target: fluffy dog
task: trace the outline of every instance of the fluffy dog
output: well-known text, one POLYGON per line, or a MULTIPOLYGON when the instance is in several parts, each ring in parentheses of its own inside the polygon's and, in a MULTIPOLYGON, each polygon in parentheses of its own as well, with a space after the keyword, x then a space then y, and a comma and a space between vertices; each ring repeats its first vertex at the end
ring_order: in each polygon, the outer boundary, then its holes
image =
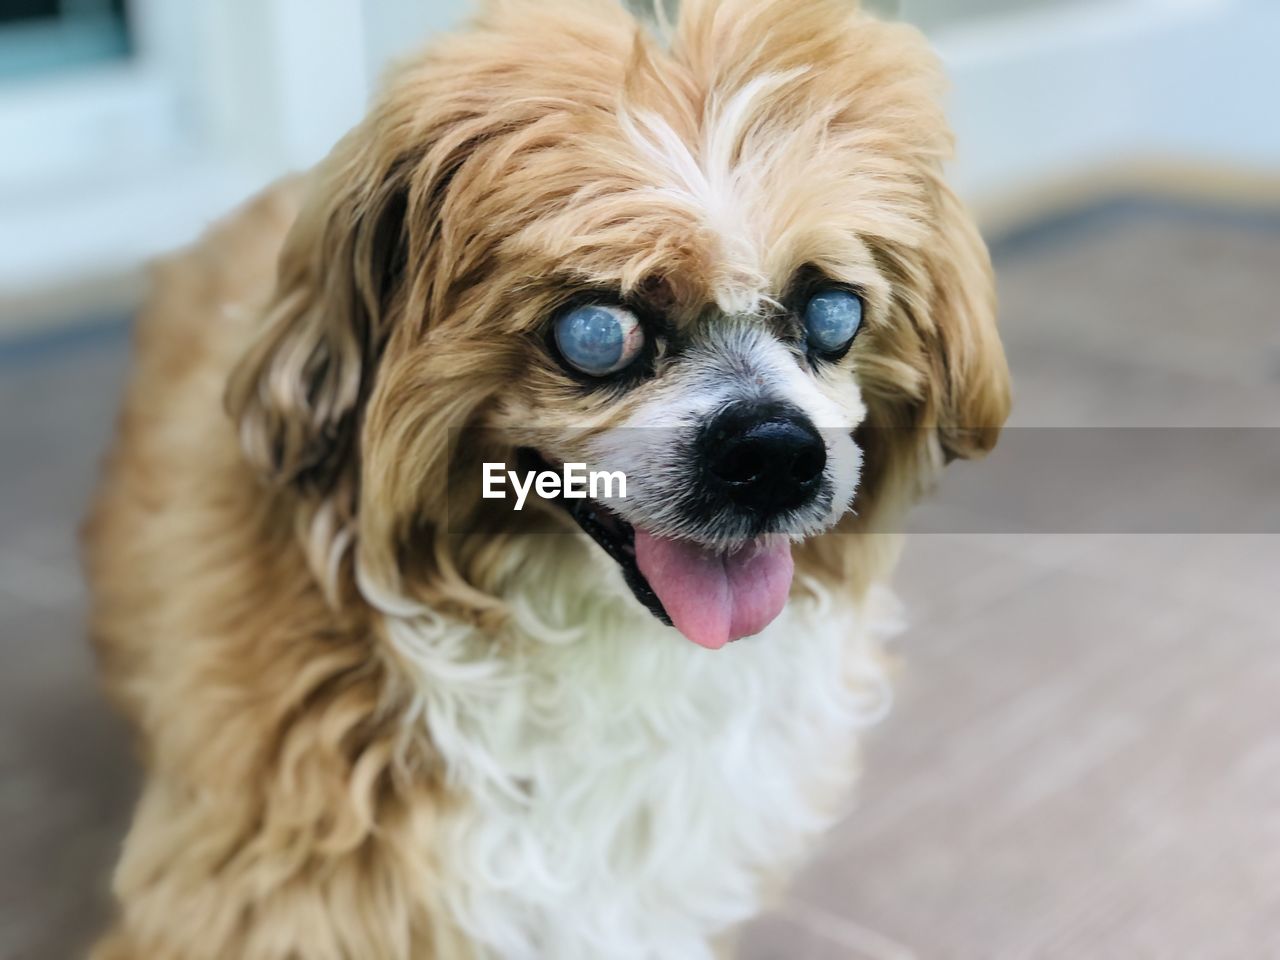
POLYGON ((115 445, 86 535, 95 638, 110 691, 135 723, 147 778, 114 884, 121 906, 98 960, 395 960, 399 958, 706 958, 724 947, 838 810, 851 778, 858 730, 883 712, 888 690, 877 646, 896 619, 886 588, 901 514, 947 460, 988 451, 1007 413, 1008 391, 986 250, 940 173, 950 147, 934 61, 914 29, 880 23, 838 0, 686 0, 675 24, 651 29, 608 0, 506 0, 396 73, 367 118, 318 169, 275 187, 156 271, 153 295, 138 324, 136 362, 115 445), (609 503, 546 496, 521 511, 481 495, 482 464, 581 464, 624 471, 632 489, 609 503))

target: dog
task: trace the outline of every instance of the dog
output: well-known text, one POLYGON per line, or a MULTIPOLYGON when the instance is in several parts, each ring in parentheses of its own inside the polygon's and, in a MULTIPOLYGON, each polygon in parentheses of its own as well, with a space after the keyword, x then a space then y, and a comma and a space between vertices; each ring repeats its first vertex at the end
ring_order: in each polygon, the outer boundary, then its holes
POLYGON ((466 29, 400 66, 361 124, 315 169, 273 185, 187 250, 159 263, 135 332, 135 358, 117 434, 85 532, 94 639, 108 691, 134 724, 146 779, 113 883, 119 906, 96 960, 407 960, 411 958, 710 958, 731 952, 736 930, 762 908, 841 809, 854 777, 858 733, 885 712, 889 690, 883 642, 898 626, 889 586, 902 516, 950 460, 988 452, 1008 413, 1009 387, 986 248, 941 172, 951 147, 936 62, 917 30, 879 21, 844 0, 691 0, 655 26, 611 0, 492 0, 466 29), (538 490, 517 510, 480 479, 496 463, 511 472, 606 468, 629 486, 611 500, 538 490))

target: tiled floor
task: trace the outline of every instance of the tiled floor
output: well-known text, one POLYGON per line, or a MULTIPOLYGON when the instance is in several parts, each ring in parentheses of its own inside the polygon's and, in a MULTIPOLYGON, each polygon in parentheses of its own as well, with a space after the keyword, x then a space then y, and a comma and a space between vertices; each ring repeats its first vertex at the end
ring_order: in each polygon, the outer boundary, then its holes
MULTIPOLYGON (((1280 625, 1274 598, 1280 579, 1280 536, 1083 534, 1065 528, 1036 533, 915 534, 899 580, 913 624, 899 642, 898 708, 870 740, 864 781, 849 819, 831 836, 780 912, 747 931, 742 952, 748 960, 1102 958, 1251 960, 1280 955, 1280 625)), ((72 956, 101 916, 105 875, 128 812, 132 778, 122 732, 95 695, 82 633, 72 534, 108 424, 124 356, 118 335, 34 347, 0 347, 0 840, 0 959, 49 960, 72 956)), ((1280 418, 1280 218, 1222 216, 1123 203, 999 243, 1005 337, 1018 381, 1016 426, 1278 426, 1280 418)), ((1279 471, 1267 483, 1239 482, 1245 516, 1275 517, 1279 471)), ((1246 468, 1239 463, 1187 463, 1207 502, 1246 468)), ((981 479, 995 464, 963 468, 954 480, 990 518, 1000 507, 981 479)), ((1186 529, 1181 506, 1170 506, 1168 529, 1186 529)))

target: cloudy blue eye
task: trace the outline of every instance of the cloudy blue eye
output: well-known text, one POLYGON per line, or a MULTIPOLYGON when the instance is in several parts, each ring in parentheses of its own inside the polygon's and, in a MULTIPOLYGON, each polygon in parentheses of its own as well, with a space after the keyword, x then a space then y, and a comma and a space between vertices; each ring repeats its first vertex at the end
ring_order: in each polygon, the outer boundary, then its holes
POLYGON ((836 354, 848 347, 861 326, 864 306, 862 298, 853 292, 840 288, 825 288, 812 297, 805 308, 803 320, 810 345, 816 351, 827 354, 836 354))
POLYGON ((593 376, 603 376, 622 370, 634 361, 644 346, 643 329, 634 314, 620 307, 607 305, 586 305, 569 310, 557 320, 555 331, 556 344, 563 358, 576 369, 593 376))

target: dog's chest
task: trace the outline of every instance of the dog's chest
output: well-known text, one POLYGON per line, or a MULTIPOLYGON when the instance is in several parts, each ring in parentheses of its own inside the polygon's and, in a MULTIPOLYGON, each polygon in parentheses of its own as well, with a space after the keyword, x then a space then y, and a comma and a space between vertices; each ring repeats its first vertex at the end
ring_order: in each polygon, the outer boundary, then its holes
MULTIPOLYGON (((577 603, 573 630, 556 630, 528 609, 519 653, 452 664, 423 662, 422 718, 442 753, 460 801, 443 825, 439 859, 447 908, 468 935, 501 958, 710 958, 708 939, 753 915, 770 880, 802 854, 806 840, 830 823, 852 775, 856 731, 884 710, 888 697, 877 654, 878 638, 892 629, 890 612, 813 601, 796 603, 763 635, 715 653, 697 648, 627 605, 601 599, 577 603)), ((456 661, 471 644, 459 636, 452 652, 456 661)))

